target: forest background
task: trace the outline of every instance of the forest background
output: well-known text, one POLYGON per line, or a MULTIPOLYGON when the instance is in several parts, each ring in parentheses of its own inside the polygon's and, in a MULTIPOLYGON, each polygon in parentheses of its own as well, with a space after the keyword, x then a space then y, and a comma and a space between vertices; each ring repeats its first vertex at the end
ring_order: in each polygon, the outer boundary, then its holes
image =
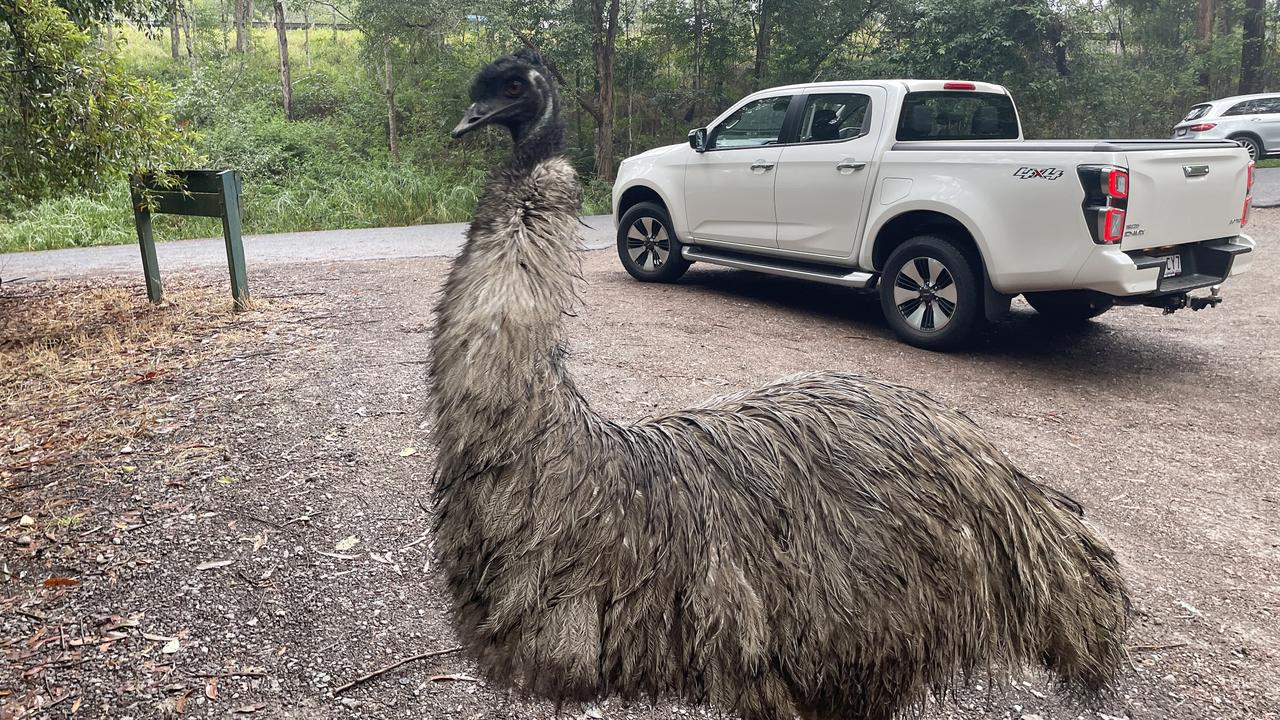
MULTIPOLYGON (((1015 93, 1028 137, 1165 137, 1193 103, 1235 94, 1280 90, 1280 0, 752 0, 131 0, 0 0, 0 252, 135 242, 126 176, 137 168, 238 168, 245 176, 245 226, 249 233, 402 225, 466 220, 487 171, 504 148, 499 132, 457 144, 447 134, 466 106, 468 78, 491 58, 519 47, 535 48, 547 59, 561 85, 568 128, 567 153, 584 176, 584 213, 608 212, 609 187, 621 157, 677 141, 755 88, 818 80, 907 77, 981 80, 1004 84, 1015 93)), ((156 231, 162 240, 219 235, 215 220, 161 216, 156 231)))

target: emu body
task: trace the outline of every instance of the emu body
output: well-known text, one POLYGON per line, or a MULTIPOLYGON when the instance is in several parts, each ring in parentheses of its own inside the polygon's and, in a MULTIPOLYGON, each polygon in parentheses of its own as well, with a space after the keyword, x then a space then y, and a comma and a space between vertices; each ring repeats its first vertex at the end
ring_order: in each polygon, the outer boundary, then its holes
POLYGON ((456 260, 439 303, 431 369, 438 459, 437 546, 463 644, 492 681, 556 700, 673 695, 735 711, 746 720, 789 720, 798 714, 814 718, 891 718, 974 673, 1039 665, 1054 673, 1066 689, 1088 693, 1107 686, 1121 657, 1128 599, 1111 550, 1084 524, 1076 503, 1027 479, 968 419, 914 390, 845 373, 809 373, 625 426, 594 413, 567 372, 560 320, 575 300, 578 180, 561 156, 554 93, 534 55, 499 59, 486 73, 522 78, 542 99, 512 130, 518 148, 511 163, 495 171, 480 201, 463 254, 456 260), (550 102, 555 127, 527 127, 543 116, 550 102))

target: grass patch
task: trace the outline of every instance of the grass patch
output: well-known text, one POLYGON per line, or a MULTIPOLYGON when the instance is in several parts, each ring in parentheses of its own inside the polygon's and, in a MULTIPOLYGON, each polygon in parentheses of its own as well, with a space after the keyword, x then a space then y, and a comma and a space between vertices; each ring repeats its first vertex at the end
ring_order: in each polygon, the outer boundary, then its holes
POLYGON ((234 314, 224 286, 199 287, 174 283, 166 287, 167 303, 158 307, 150 305, 139 288, 91 282, 8 284, 0 298, 0 491, 7 480, 36 468, 60 464, 83 449, 113 456, 132 439, 143 436, 162 423, 172 400, 167 383, 180 373, 263 337, 277 308, 258 300, 248 313, 234 314))
POLYGON ((1257 161, 1256 166, 1260 168, 1280 168, 1280 158, 1270 158, 1257 161))

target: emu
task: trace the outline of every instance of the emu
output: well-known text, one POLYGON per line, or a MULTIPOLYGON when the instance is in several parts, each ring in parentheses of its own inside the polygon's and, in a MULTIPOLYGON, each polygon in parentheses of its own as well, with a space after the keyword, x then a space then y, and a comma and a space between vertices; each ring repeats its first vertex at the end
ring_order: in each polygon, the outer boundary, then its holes
POLYGON ((492 173, 438 303, 430 372, 438 461, 435 503, 436 545, 462 644, 493 683, 560 702, 602 698, 675 697, 714 705, 748 720, 836 719, 883 720, 914 710, 976 674, 1044 667, 1066 691, 1088 696, 1109 686, 1122 656, 1129 600, 1113 551, 1084 523, 1078 503, 1025 477, 966 417, 915 390, 843 372, 812 372, 627 425, 595 413, 567 372, 561 319, 575 301, 578 179, 562 155, 558 95, 538 55, 522 50, 485 66, 470 85, 472 104, 452 134, 457 138, 492 123, 508 128, 515 144, 512 158, 492 173))

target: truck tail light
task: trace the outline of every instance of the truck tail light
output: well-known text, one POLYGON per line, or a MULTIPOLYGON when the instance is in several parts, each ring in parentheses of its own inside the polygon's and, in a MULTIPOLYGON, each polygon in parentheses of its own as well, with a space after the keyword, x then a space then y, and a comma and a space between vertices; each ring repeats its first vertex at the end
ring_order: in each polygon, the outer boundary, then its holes
POLYGON ((1103 244, 1112 244, 1120 242, 1123 238, 1124 234, 1126 210, 1118 208, 1108 208, 1103 212, 1099 213, 1100 232, 1098 233, 1103 244))
POLYGON ((1130 192, 1130 176, 1127 168, 1108 165, 1081 165, 1076 168, 1084 193, 1082 206, 1087 227, 1094 242, 1100 244, 1114 244, 1122 242, 1125 234, 1128 201, 1130 192))
POLYGON ((973 82, 960 82, 952 81, 944 83, 944 90, 975 90, 976 86, 973 82))
POLYGON ((1128 197, 1129 189, 1129 176, 1127 170, 1120 168, 1103 169, 1103 177, 1105 181, 1106 189, 1106 194, 1113 199, 1124 199, 1128 197))
POLYGON ((1252 190, 1255 180, 1255 162, 1249 161, 1247 168, 1247 176, 1246 193, 1240 221, 1240 225, 1242 228, 1247 225, 1251 208, 1252 196, 1252 190))
POLYGON ((1186 128, 1191 132, 1204 132, 1212 129, 1216 127, 1216 123, 1198 123, 1186 128))

